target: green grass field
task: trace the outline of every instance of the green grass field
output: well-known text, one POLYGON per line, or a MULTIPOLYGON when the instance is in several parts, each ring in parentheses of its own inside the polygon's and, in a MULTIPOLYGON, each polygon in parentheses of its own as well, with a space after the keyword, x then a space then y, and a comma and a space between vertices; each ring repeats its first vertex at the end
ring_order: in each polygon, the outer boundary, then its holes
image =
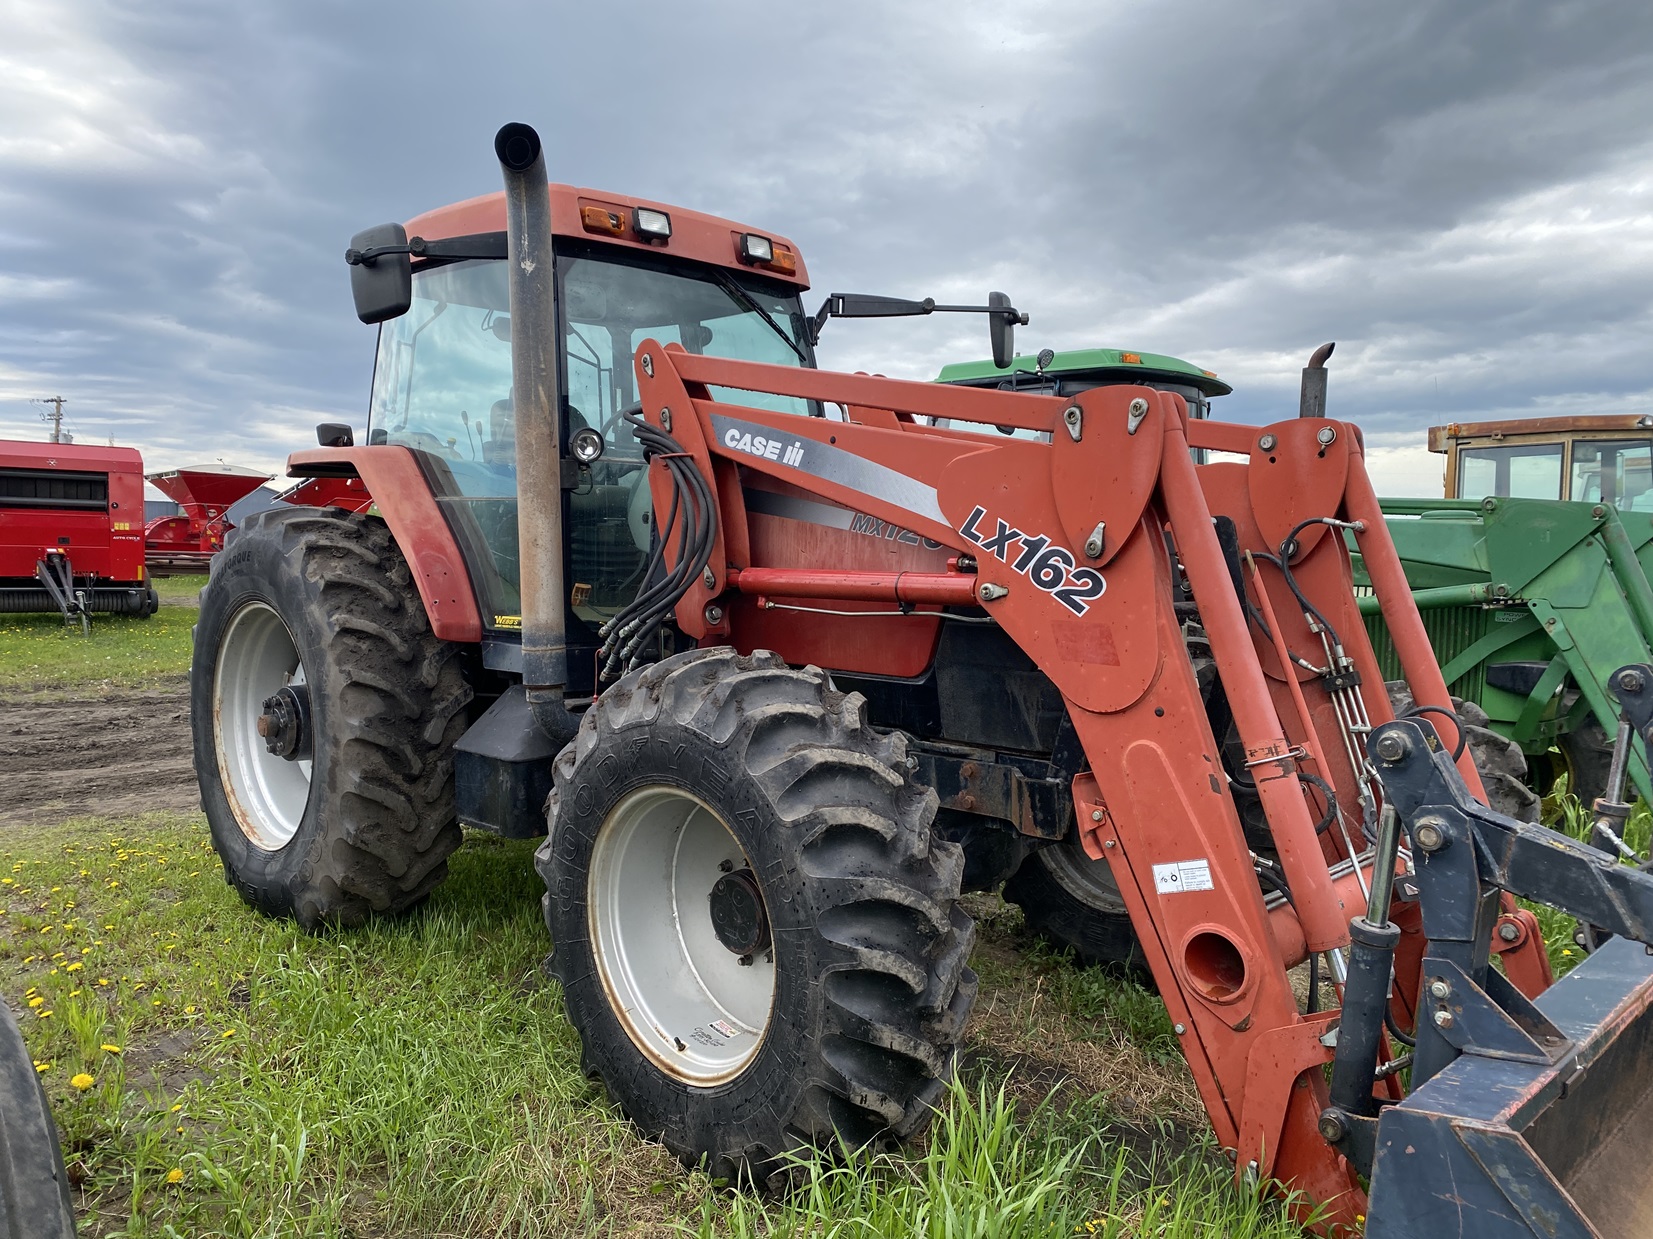
MULTIPOLYGON (((547 949, 529 843, 473 837, 453 860, 451 877, 418 915, 349 934, 313 936, 250 912, 226 884, 197 817, 155 815, 123 822, 79 820, 0 849, 0 982, 17 1010, 56 1111, 85 1210, 83 1234, 140 1236, 607 1235, 1035 1236, 1040 1235, 1286 1236, 1299 1234, 1277 1205, 1235 1192, 1208 1143, 1167 1129, 1166 1152, 1151 1153, 1105 1095, 1019 1098, 993 1055, 967 1070, 929 1140, 905 1154, 804 1162, 795 1194, 770 1200, 724 1191, 639 1137, 580 1073, 577 1040, 540 965, 547 949)), ((1069 1024, 1071 1036, 1170 1035, 1151 996, 1035 953, 1017 979, 1038 978, 1050 1019, 1069 1024)), ((1154 1070, 1181 1070, 1162 1050, 1154 1070)), ((1000 1001, 1018 995, 1001 980, 1000 1001)))
MULTIPOLYGON (((0 989, 16 1012, 59 1121, 85 1236, 337 1237, 606 1235, 999 1237, 1079 1235, 1284 1239, 1301 1233, 1276 1201, 1238 1191, 1208 1136, 1160 1002, 1144 989, 1072 965, 1022 940, 1017 912, 985 899, 977 962, 984 983, 957 1088, 930 1135, 902 1153, 834 1155, 799 1162, 796 1191, 781 1198, 737 1194, 690 1171, 634 1131, 580 1072, 577 1040, 540 965, 548 950, 529 844, 474 835, 451 861, 451 877, 414 916, 347 934, 309 935, 251 912, 228 887, 199 815, 153 815, 125 820, 81 819, 0 837, 0 989)), ((66 635, 47 617, 9 617, 0 626, 0 694, 32 691, 84 695, 181 676, 187 668, 193 607, 168 605, 149 621, 95 618, 91 638, 66 635)), ((162 588, 187 600, 202 582, 187 577, 162 588)))
MULTIPOLYGON (((984 982, 958 1083, 929 1136, 900 1154, 865 1152, 800 1160, 794 1192, 778 1198, 735 1193, 683 1169, 660 1147, 642 1139, 580 1072, 577 1039, 541 966, 547 949, 529 843, 470 836, 432 900, 412 916, 352 933, 309 935, 251 912, 227 885, 198 814, 77 820, 0 837, 0 987, 20 1019, 61 1128, 85 1235, 274 1237, 641 1235, 983 1238, 1079 1235, 1280 1239, 1302 1234, 1277 1201, 1237 1190, 1208 1135, 1163 1007, 1152 993, 1094 970, 1082 970, 1022 938, 1018 913, 990 897, 970 897, 983 929, 975 961, 984 982)), ((0 624, 0 688, 83 694, 180 676, 187 667, 192 607, 173 604, 149 621, 98 619, 89 640, 28 616, 0 624)), ((1540 911, 1558 972, 1577 961, 1568 917, 1540 911)), ((190 600, 201 579, 184 577, 167 591, 190 600)), ((1645 845, 1650 819, 1642 809, 1631 839, 1645 845)), ((1577 806, 1563 804, 1565 825, 1584 828, 1577 806)))
POLYGON ((186 671, 190 653, 190 631, 196 615, 192 603, 206 579, 203 575, 155 579, 163 604, 155 616, 144 618, 104 615, 93 615, 89 634, 82 634, 78 626, 67 628, 58 614, 0 614, 0 691, 24 691, 42 689, 89 691, 151 684, 186 671))

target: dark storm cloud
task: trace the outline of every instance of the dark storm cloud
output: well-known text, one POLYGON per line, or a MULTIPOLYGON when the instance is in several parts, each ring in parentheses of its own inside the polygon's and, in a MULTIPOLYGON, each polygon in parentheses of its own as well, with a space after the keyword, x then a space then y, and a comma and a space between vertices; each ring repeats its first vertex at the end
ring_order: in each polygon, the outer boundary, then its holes
MULTIPOLYGON (((1025 346, 1116 343, 1189 355, 1238 383, 1227 415, 1257 419, 1289 409, 1298 366, 1314 343, 1337 337, 1332 396, 1423 490, 1435 477, 1414 447, 1430 420, 1653 405, 1647 288, 1653 275, 1653 14, 1644 5, 1447 3, 1368 6, 1089 3, 782 6, 744 3, 572 5, 57 5, 14 0, 0 71, 0 433, 37 433, 27 397, 61 393, 82 436, 139 443, 157 467, 201 456, 273 465, 321 419, 362 417, 373 335, 350 315, 342 248, 355 229, 496 187, 489 137, 502 119, 530 119, 546 134, 553 176, 726 214, 789 234, 802 243, 817 287, 965 299, 1002 287, 1035 316, 1025 346)), ((834 324, 822 349, 827 364, 926 378, 944 361, 985 352, 979 321, 834 324)))

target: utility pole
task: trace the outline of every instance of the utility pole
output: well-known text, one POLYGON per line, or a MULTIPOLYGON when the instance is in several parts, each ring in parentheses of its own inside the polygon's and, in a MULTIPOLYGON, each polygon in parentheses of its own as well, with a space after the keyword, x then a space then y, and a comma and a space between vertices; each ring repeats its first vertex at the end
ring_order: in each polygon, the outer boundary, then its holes
POLYGON ((53 405, 53 411, 49 412, 42 411, 42 419, 52 424, 51 442, 55 444, 62 442, 62 433, 63 405, 67 402, 66 398, 54 396, 36 399, 30 402, 45 405, 53 405))

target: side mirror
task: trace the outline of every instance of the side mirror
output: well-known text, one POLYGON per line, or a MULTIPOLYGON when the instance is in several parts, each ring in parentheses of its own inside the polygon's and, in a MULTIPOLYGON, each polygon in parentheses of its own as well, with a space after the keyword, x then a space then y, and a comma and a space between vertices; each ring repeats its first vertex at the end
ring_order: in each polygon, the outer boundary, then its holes
POLYGON ((395 318, 407 312, 412 302, 411 262, 405 228, 401 224, 391 223, 364 230, 353 237, 345 258, 351 269, 351 288, 356 311, 361 322, 372 324, 395 318), (401 252, 375 252, 388 249, 401 252))
POLYGON ((353 430, 349 424, 339 423, 321 423, 316 427, 317 439, 320 446, 334 448, 346 448, 354 445, 353 430))
POLYGON ((1014 310, 1010 296, 1001 292, 990 292, 988 299, 990 338, 993 362, 996 368, 1004 369, 1009 367, 1014 357, 1014 327, 1018 322, 1025 323, 1028 318, 1014 310))

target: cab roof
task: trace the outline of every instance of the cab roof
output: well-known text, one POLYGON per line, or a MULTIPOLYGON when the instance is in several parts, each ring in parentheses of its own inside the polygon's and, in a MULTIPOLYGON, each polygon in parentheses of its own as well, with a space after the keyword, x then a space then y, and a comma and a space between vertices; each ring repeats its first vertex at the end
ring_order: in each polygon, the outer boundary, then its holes
MULTIPOLYGON (((1144 380, 1186 383, 1208 396, 1228 395, 1233 389, 1214 374, 1175 357, 1153 353, 1103 348, 1058 351, 1043 373, 1059 377, 1071 377, 1080 373, 1099 370, 1119 370, 1144 380)), ((1009 376, 1013 373, 1033 373, 1037 371, 1036 357, 1019 355, 1005 368, 996 367, 990 360, 948 364, 937 377, 938 382, 977 384, 1009 376)))
MULTIPOLYGON (((604 191, 553 183, 549 185, 553 234, 631 249, 661 252, 678 257, 755 273, 802 290, 808 287, 807 270, 797 245, 780 234, 681 207, 604 191), (583 221, 582 207, 629 213, 639 207, 666 213, 671 218, 672 236, 662 242, 589 229, 583 221), (792 275, 741 261, 738 251, 739 237, 754 232, 790 249, 796 257, 796 270, 792 275)), ((490 233, 503 233, 506 228, 505 193, 497 192, 427 211, 406 222, 407 234, 431 240, 490 233)))
POLYGON ((1653 429, 1653 414, 1599 414, 1540 417, 1469 423, 1452 423, 1428 428, 1428 450, 1445 453, 1451 440, 1483 438, 1536 438, 1557 439, 1573 433, 1591 434, 1653 429))

